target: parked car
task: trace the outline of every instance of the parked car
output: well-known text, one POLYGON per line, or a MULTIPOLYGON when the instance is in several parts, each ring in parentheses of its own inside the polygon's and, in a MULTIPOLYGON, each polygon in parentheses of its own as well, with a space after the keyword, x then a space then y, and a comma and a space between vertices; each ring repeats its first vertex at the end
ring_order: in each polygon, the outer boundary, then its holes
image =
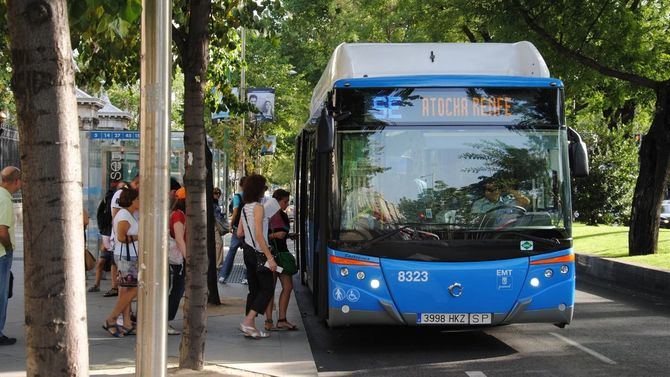
POLYGON ((670 228, 670 200, 664 200, 662 203, 662 207, 660 217, 660 227, 666 228, 670 228))

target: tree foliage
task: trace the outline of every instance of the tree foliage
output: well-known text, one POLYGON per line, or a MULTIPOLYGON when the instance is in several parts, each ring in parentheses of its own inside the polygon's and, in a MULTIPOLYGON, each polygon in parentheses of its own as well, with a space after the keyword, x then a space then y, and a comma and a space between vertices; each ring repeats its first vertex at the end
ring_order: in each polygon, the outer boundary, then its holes
POLYGON ((588 177, 573 179, 573 207, 576 220, 592 225, 601 224, 627 224, 630 220, 633 191, 638 172, 638 145, 634 138, 634 133, 630 125, 612 129, 606 126, 605 118, 596 119, 591 123, 583 123, 579 125, 582 132, 582 136, 588 147, 590 163, 590 173, 588 177))
MULTIPOLYGON (((280 40, 264 38, 260 35, 251 38, 249 51, 248 68, 248 83, 250 87, 271 87, 275 89, 275 107, 274 120, 270 122, 253 122, 249 123, 250 134, 262 139, 266 135, 277 135, 277 146, 275 155, 261 156, 258 168, 267 175, 271 183, 287 187, 293 182, 293 168, 294 142, 295 138, 308 116, 308 107, 311 91, 301 72, 296 72, 294 68, 276 47, 280 40)), ((260 155, 260 142, 251 147, 248 155, 255 156, 260 155)))
POLYGON ((564 75, 568 88, 572 83, 579 90, 579 84, 590 86, 581 93, 599 92, 606 96, 608 106, 602 109, 605 114, 618 114, 620 109, 627 108, 625 119, 634 119, 635 108, 653 109, 653 118, 640 148, 640 166, 632 202, 629 250, 632 255, 654 253, 657 249, 660 204, 667 189, 668 175, 670 171, 670 79, 668 73, 670 62, 667 53, 670 41, 667 31, 670 14, 670 4, 664 1, 605 1, 578 1, 566 0, 550 2, 535 0, 507 0, 500 2, 481 4, 477 14, 485 16, 489 26, 508 35, 531 39, 552 60, 566 64, 553 71, 564 75))
MULTIPOLYGON (((670 42, 669 33, 670 3, 661 0, 643 1, 511 0, 476 2, 466 0, 444 1, 348 0, 292 1, 285 3, 289 15, 281 34, 288 42, 282 44, 282 51, 313 87, 334 47, 342 42, 514 42, 527 39, 535 44, 545 59, 553 76, 562 79, 566 86, 566 99, 569 124, 592 135, 596 126, 605 127, 609 136, 589 139, 599 144, 591 147, 595 162, 607 155, 606 151, 618 147, 631 133, 648 132, 641 148, 641 174, 636 184, 630 249, 632 253, 653 252, 656 247, 659 202, 667 183, 667 152, 670 148, 670 116, 666 115, 670 90, 668 49, 670 42), (596 125, 586 123, 598 118, 596 125)), ((618 174, 630 168, 628 160, 619 163, 599 166, 611 166, 610 173, 618 174)), ((579 195, 587 191, 596 196, 596 185, 581 185, 579 195)), ((630 179, 618 180, 625 192, 631 189, 630 179)), ((628 211, 611 210, 624 220, 628 211)), ((630 200, 628 194, 618 193, 622 201, 630 200)), ((579 211, 584 202, 576 201, 575 209, 579 211)))

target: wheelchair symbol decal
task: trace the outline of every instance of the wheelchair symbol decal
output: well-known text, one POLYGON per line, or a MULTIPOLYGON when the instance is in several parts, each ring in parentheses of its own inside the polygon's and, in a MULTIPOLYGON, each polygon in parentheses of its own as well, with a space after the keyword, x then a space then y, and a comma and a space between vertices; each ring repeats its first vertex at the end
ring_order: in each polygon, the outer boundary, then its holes
POLYGON ((352 289, 354 288, 347 290, 347 294, 346 296, 348 301, 352 302, 356 302, 359 301, 360 297, 360 292, 356 289, 352 289))

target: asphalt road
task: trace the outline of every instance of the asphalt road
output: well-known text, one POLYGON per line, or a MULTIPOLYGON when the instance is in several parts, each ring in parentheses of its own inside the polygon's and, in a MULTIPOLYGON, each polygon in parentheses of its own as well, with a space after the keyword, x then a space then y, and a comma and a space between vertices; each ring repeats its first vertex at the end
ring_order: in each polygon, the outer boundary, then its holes
POLYGON ((320 376, 360 375, 371 376, 467 376, 471 377, 502 376, 670 376, 670 303, 654 297, 644 297, 628 291, 600 287, 580 280, 577 285, 576 306, 573 322, 563 329, 547 324, 519 324, 474 331, 442 332, 424 328, 382 327, 356 327, 340 329, 329 329, 312 314, 311 296, 303 285, 296 283, 298 303, 303 316, 311 347, 320 376))

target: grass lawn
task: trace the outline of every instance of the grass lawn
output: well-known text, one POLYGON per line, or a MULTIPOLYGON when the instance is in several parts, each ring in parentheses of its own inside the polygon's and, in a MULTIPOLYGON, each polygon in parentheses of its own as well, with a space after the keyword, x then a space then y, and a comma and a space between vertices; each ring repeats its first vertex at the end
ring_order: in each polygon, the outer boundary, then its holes
POLYGON ((670 229, 660 229, 659 233, 658 254, 628 257, 628 234, 629 228, 622 226, 609 226, 605 225, 593 226, 589 226, 578 223, 574 223, 573 227, 574 249, 576 253, 593 254, 603 257, 616 258, 625 261, 652 266, 665 269, 670 270, 670 229))

